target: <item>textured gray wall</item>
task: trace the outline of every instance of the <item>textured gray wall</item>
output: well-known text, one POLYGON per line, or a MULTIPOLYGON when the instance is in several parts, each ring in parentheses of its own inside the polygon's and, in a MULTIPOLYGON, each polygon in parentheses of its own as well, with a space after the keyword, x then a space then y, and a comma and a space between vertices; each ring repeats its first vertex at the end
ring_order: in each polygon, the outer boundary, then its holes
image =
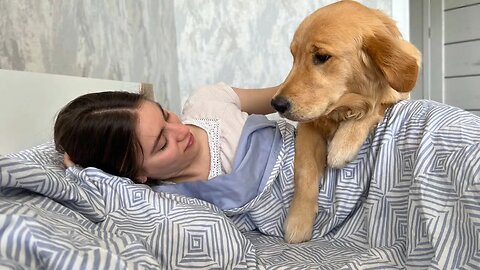
MULTIPOLYGON (((287 75, 292 63, 289 47, 291 39, 296 28, 303 18, 318 8, 337 1, 327 0, 237 0, 233 1, 215 0, 174 0, 177 43, 177 53, 179 62, 179 82, 182 100, 185 100, 192 88, 220 81, 239 87, 266 87, 281 83, 287 75)), ((388 14, 392 14, 392 0, 364 0, 359 2, 371 7, 383 10, 388 14)))
POLYGON ((109 1, 87 0, 42 0, 38 1, 24 0, 0 0, 0 68, 118 80, 153 83, 158 101, 168 103, 173 108, 179 111, 180 103, 177 67, 173 5, 173 1, 141 0, 136 1, 128 0, 109 1))
MULTIPOLYGON (((240 87, 267 87, 282 82, 291 67, 292 60, 289 50, 290 41, 297 26, 304 17, 319 7, 335 1, 329 0, 173 0, 119 0, 115 1, 81 0, 0 0, 0 68, 129 81, 141 81, 153 83, 159 101, 178 112, 185 99, 194 87, 221 81, 240 87)), ((368 6, 380 9, 391 15, 393 0, 362 0, 368 6)), ((409 0, 394 0, 398 2, 409 0)))

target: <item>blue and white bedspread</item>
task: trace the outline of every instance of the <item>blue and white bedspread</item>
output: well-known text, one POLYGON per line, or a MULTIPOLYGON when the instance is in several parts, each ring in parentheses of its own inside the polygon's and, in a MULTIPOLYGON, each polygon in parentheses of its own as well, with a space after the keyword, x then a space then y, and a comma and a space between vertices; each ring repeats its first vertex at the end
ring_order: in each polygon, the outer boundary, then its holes
POLYGON ((258 257, 263 258, 262 264, 275 266, 290 265, 298 268, 345 269, 480 269, 480 118, 467 112, 435 102, 419 101, 404 101, 389 109, 383 122, 378 125, 364 144, 356 159, 341 170, 329 168, 318 198, 319 211, 314 228, 313 241, 299 245, 284 245, 281 240, 263 235, 282 236, 282 227, 293 193, 293 151, 286 152, 278 177, 268 182, 262 193, 244 207, 227 211, 236 225, 244 231, 255 229, 263 233, 253 232, 244 234, 255 244, 258 257))
POLYGON ((187 268, 210 269, 480 269, 480 118, 458 109, 428 101, 405 101, 394 106, 365 142, 356 160, 340 170, 328 169, 318 200, 319 210, 312 241, 295 245, 286 244, 282 238, 282 227, 293 192, 294 130, 289 124, 279 122, 283 143, 268 176, 252 199, 243 206, 223 210, 205 201, 172 193, 154 192, 149 186, 137 185, 128 179, 114 177, 94 168, 64 170, 59 154, 48 144, 0 158, 0 269, 183 269, 187 268))

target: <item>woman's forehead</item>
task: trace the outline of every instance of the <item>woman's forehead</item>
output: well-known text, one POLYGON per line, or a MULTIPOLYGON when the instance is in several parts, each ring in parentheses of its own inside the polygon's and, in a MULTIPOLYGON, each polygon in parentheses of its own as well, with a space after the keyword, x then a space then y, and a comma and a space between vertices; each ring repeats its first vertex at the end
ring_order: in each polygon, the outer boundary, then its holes
POLYGON ((157 137, 160 131, 163 127, 165 123, 164 115, 161 109, 158 104, 153 102, 147 101, 142 104, 138 109, 137 132, 140 137, 145 136, 149 137, 153 136, 157 137))

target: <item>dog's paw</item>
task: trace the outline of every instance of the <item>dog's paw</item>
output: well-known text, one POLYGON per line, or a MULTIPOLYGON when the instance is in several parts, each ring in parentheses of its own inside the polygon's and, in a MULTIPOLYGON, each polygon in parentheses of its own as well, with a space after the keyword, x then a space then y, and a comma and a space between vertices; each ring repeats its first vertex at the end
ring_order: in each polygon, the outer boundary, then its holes
POLYGON ((300 209, 293 204, 290 209, 284 224, 284 240, 288 243, 294 244, 303 242, 311 240, 312 235, 313 227, 318 207, 316 207, 316 201, 314 209, 306 210, 311 207, 300 209))
POLYGON ((313 222, 309 222, 302 218, 293 218, 288 217, 284 225, 284 240, 288 243, 292 244, 305 242, 310 240, 312 236, 313 226, 313 222))
POLYGON ((347 147, 347 145, 337 146, 333 140, 331 144, 329 147, 328 151, 327 160, 328 166, 335 168, 341 168, 343 167, 351 161, 355 159, 358 151, 351 151, 355 149, 352 149, 347 147))

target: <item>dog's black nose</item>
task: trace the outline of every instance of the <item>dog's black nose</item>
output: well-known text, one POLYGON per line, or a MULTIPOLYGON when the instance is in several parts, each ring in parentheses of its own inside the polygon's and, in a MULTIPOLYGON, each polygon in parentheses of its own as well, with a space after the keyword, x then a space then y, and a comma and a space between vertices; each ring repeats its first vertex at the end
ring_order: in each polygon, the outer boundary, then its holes
POLYGON ((287 112, 290 108, 290 102, 285 97, 281 96, 277 96, 271 100, 271 104, 279 113, 283 113, 287 112))

